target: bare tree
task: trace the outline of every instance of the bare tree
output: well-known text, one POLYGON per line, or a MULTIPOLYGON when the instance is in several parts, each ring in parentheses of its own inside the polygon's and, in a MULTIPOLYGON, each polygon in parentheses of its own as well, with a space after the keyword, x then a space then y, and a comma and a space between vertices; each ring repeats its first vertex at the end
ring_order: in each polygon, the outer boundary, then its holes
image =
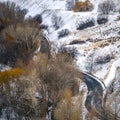
POLYGON ((61 16, 53 15, 52 18, 52 22, 53 26, 56 30, 60 28, 63 24, 63 21, 61 16))
POLYGON ((107 15, 111 12, 117 11, 116 10, 116 9, 114 1, 110 0, 107 0, 103 2, 98 5, 98 12, 101 12, 103 14, 107 14, 107 15))

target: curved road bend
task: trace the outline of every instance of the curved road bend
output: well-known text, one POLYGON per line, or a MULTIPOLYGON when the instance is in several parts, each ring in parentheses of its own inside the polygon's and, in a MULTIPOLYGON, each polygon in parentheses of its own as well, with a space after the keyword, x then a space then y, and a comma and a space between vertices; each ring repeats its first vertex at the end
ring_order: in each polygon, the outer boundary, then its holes
POLYGON ((104 83, 99 80, 99 79, 92 75, 86 72, 80 72, 81 77, 80 75, 80 77, 85 84, 87 85, 88 91, 85 103, 85 106, 89 112, 93 112, 91 111, 95 110, 97 116, 102 120, 109 120, 107 119, 114 120, 120 120, 120 118, 117 116, 116 116, 110 112, 108 111, 110 110, 105 110, 104 106, 103 105, 103 95, 104 91, 106 88, 104 83))
POLYGON ((97 110, 102 110, 103 100, 103 91, 105 88, 104 84, 99 80, 95 77, 86 72, 81 72, 81 74, 83 82, 85 82, 85 83, 87 86, 88 90, 87 97, 85 102, 85 106, 89 112, 93 109, 93 107, 97 110))

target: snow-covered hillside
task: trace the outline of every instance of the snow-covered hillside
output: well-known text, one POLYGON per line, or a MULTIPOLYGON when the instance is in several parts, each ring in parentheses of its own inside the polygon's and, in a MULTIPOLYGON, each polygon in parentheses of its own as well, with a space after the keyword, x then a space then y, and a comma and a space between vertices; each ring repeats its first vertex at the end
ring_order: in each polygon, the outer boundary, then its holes
MULTIPOLYGON (((90 0, 93 5, 94 5, 94 9, 92 11, 86 12, 76 12, 68 10, 67 11, 66 4, 68 0, 0 0, 0 2, 10 1, 14 2, 18 5, 23 9, 27 9, 28 13, 26 15, 26 19, 30 17, 33 17, 38 14, 41 14, 43 20, 41 24, 47 26, 47 29, 44 29, 43 31, 45 35, 49 40, 51 43, 52 48, 51 52, 57 52, 59 48, 63 47, 67 49, 71 49, 73 48, 77 51, 76 54, 74 61, 75 62, 75 66, 79 68, 82 72, 83 71, 91 73, 97 77, 102 81, 104 81, 111 67, 112 63, 118 59, 120 59, 120 20, 117 19, 120 18, 120 14, 117 10, 113 12, 108 15, 107 14, 108 20, 108 22, 103 24, 98 24, 97 19, 101 14, 98 11, 98 5, 103 1, 99 0, 90 0), (77 29, 78 25, 82 22, 87 21, 90 20, 94 21, 94 25, 90 27, 80 30, 77 29), (60 33, 62 30, 66 30, 67 32, 66 36, 62 35, 62 37, 60 37, 60 33), (56 29, 54 23, 57 18, 58 22, 58 25, 56 29)), ((117 76, 114 75, 114 77, 117 82, 114 83, 114 88, 112 89, 119 88, 120 86, 116 83, 119 83, 120 76, 118 75, 120 72, 118 71, 116 72, 117 76)), ((116 8, 117 9, 120 7, 120 3, 116 0, 115 0, 116 8)), ((71 0, 74 4, 75 0, 71 0)), ((0 66, 1 70, 4 66, 0 66)), ((7 70, 10 67, 6 67, 7 70)), ((85 1, 83 0, 78 0, 81 1, 85 1)), ((83 87, 81 86, 80 90, 83 87)), ((118 64, 120 63, 119 61, 118 64)))
MULTIPOLYGON (((102 0, 91 0, 91 2, 94 6, 94 7, 93 11, 89 12, 79 12, 67 11, 66 8, 66 4, 67 0, 30 0, 32 1, 26 0, 9 0, 14 2, 22 8, 24 8, 28 10, 28 12, 26 16, 26 18, 30 16, 34 16, 37 14, 42 14, 43 21, 42 24, 47 25, 48 29, 44 31, 46 35, 52 43, 56 44, 59 47, 65 45, 63 46, 70 47, 75 47, 78 51, 77 60, 76 62, 80 69, 90 72, 90 71, 86 69, 90 67, 88 63, 86 68, 86 65, 85 67, 86 61, 89 63, 88 59, 91 59, 91 54, 95 53, 92 57, 96 57, 97 55, 102 56, 101 57, 106 55, 108 54, 108 50, 110 55, 116 52, 118 53, 114 55, 114 60, 115 58, 120 56, 119 52, 119 47, 120 43, 119 39, 120 23, 119 21, 115 21, 119 15, 117 12, 110 15, 109 16, 109 20, 107 24, 99 25, 95 22, 95 26, 82 30, 76 30, 77 24, 88 19, 93 19, 96 21, 98 13, 97 10, 98 10, 98 6, 101 1, 102 0), (62 23, 60 26, 57 30, 53 27, 53 23, 52 18, 55 14, 57 17, 61 17, 62 23), (58 32, 62 30, 63 29, 68 29, 70 32, 68 36, 62 38, 58 38, 58 32), (70 45, 69 44, 69 43, 75 40, 82 41, 86 42, 84 44, 70 45), (111 41, 108 39, 112 37, 118 37, 118 40, 113 43, 111 39, 111 41), (101 55, 100 55, 101 51, 103 51, 101 55)), ((104 75, 107 71, 106 67, 109 67, 102 64, 101 65, 103 70, 102 70, 95 74, 100 77, 104 72, 104 75)), ((8 1, 8 0, 0 0, 1 2, 8 1)), ((103 75, 102 78, 104 77, 103 75)))

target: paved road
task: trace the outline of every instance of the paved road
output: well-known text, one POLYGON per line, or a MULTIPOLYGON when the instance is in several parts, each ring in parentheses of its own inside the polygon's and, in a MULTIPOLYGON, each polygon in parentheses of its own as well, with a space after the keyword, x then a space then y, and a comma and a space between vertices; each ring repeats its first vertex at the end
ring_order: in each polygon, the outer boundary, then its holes
POLYGON ((116 115, 110 112, 110 110, 109 110, 105 108, 104 109, 103 102, 104 102, 103 99, 104 101, 103 96, 104 90, 106 90, 104 83, 102 82, 94 76, 90 74, 85 72, 81 72, 81 74, 82 78, 81 78, 86 85, 87 85, 88 91, 85 103, 85 106, 89 112, 97 112, 94 114, 98 116, 97 117, 101 120, 120 120, 120 117, 119 117, 116 115))
POLYGON ((91 75, 90 74, 85 72, 81 72, 82 76, 83 83, 84 81, 87 86, 88 90, 88 92, 87 97, 85 103, 85 105, 87 109, 89 112, 95 108, 95 109, 100 111, 101 109, 102 111, 103 105, 102 107, 103 103, 103 91, 105 88, 104 84, 99 80, 95 77, 91 75))

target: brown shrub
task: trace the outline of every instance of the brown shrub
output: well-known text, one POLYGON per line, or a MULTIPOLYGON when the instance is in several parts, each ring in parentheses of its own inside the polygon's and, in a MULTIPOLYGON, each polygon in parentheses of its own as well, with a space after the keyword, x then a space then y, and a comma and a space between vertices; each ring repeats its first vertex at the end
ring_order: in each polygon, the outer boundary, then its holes
POLYGON ((15 5, 15 3, 11 2, 6 2, 4 3, 0 3, 0 30, 1 30, 7 26, 13 24, 15 24, 23 22, 25 14, 23 10, 21 10, 19 6, 15 5))
POLYGON ((66 90, 66 88, 71 90, 72 91, 72 95, 76 95, 78 92, 79 87, 78 83, 75 79, 78 75, 78 70, 73 66, 72 62, 67 60, 68 58, 68 56, 61 54, 60 54, 55 58, 57 59, 50 58, 52 59, 48 59, 48 57, 44 54, 40 54, 38 57, 38 61, 36 65, 38 69, 39 70, 37 70, 41 79, 43 84, 46 85, 47 88, 46 88, 49 92, 49 96, 53 101, 58 102, 61 98, 61 94, 63 94, 64 90, 65 88, 66 90))
POLYGON ((94 6, 93 6, 92 2, 91 4, 89 0, 87 0, 84 2, 77 1, 73 9, 74 12, 89 11, 92 11, 94 6))
POLYGON ((25 14, 26 14, 25 9, 22 10, 21 8, 14 3, 12 2, 3 2, 5 3, 0 3, 0 62, 6 64, 10 64, 8 65, 14 66, 16 65, 18 60, 24 62, 22 63, 28 64, 30 58, 32 58, 35 52, 40 45, 41 35, 42 37, 42 32, 36 28, 36 22, 41 22, 42 18, 39 15, 32 19, 36 19, 32 22, 32 24, 30 20, 24 20, 25 14))
POLYGON ((63 98, 60 103, 59 103, 55 109, 54 113, 56 120, 82 120, 82 100, 83 100, 81 95, 80 95, 75 98, 73 97, 72 99, 72 95, 70 90, 68 89, 67 89, 64 91, 63 98))
POLYGON ((33 55, 36 49, 38 48, 40 44, 40 40, 42 35, 42 32, 35 28, 27 26, 22 26, 14 27, 14 25, 10 25, 12 26, 7 27, 2 31, 0 37, 1 35, 0 42, 1 47, 0 56, 0 62, 7 64, 15 65, 17 60, 19 59, 26 63, 28 62, 28 61, 33 55), (1 50, 4 49, 4 51, 1 50))
MULTIPOLYGON (((45 53, 46 51, 42 49, 43 50, 41 54, 37 54, 35 59, 34 60, 30 59, 33 58, 35 52, 40 45, 41 35, 42 37, 42 32, 40 31, 36 28, 35 27, 38 23, 40 19, 36 18, 37 22, 34 26, 32 21, 29 23, 29 20, 24 21, 24 15, 22 14, 20 9, 16 7, 14 3, 10 3, 2 4, 1 2, 0 11, 0 24, 5 28, 1 30, 0 35, 0 62, 14 66, 19 65, 22 69, 22 74, 19 75, 20 71, 18 69, 7 71, 9 72, 0 73, 1 84, 0 88, 1 93, 6 99, 8 101, 7 108, 11 107, 14 111, 16 113, 20 116, 30 116, 35 117, 33 116, 45 117, 48 100, 48 98, 52 100, 54 107, 62 100, 65 93, 63 93, 67 90, 71 91, 69 96, 69 92, 68 94, 68 98, 75 95, 79 92, 79 84, 77 80, 74 79, 79 75, 78 69, 74 68, 74 65, 68 55, 58 54, 57 53, 56 58, 49 58, 48 60, 48 55, 42 53, 45 53), (38 100, 35 96, 36 91, 37 91, 41 94, 42 98, 38 100), (8 84, 2 84, 2 83, 6 82, 8 84), (2 14, 5 12, 5 15, 2 14), (48 93, 48 95, 45 94, 48 93), (26 63, 25 65, 23 64, 26 63)), ((18 117, 14 119, 22 119, 18 117)), ((71 101, 69 101, 69 106, 71 103, 71 101)), ((49 52, 48 49, 47 52, 49 52)))
MULTIPOLYGON (((78 94, 79 88, 79 84, 77 80, 74 79, 80 74, 78 74, 78 70, 74 67, 71 61, 68 61, 68 56, 64 55, 61 54, 56 57, 56 59, 52 58, 48 59, 48 55, 44 54, 41 53, 35 56, 37 57, 33 60, 31 60, 27 66, 22 66, 21 62, 20 65, 22 69, 22 74, 19 75, 21 76, 16 77, 16 71, 13 71, 14 75, 9 72, 8 72, 3 76, 8 76, 5 77, 6 81, 9 81, 9 77, 11 82, 5 82, 8 84, 1 85, 0 89, 1 93, 5 96, 6 100, 10 102, 8 104, 7 106, 12 108, 19 116, 40 117, 44 117, 46 116, 47 104, 49 99, 51 99, 53 103, 53 112, 56 107, 63 99, 67 100, 69 103, 68 107, 71 106, 71 97, 77 94, 78 94), (41 97, 40 99, 35 97, 35 96, 36 91, 40 93, 41 97), (14 76, 10 78, 9 76, 14 76), (47 95, 45 94, 48 93, 47 95), (11 106, 16 106, 14 107, 11 106)), ((3 78, 0 73, 0 78, 3 79, 3 78)))

